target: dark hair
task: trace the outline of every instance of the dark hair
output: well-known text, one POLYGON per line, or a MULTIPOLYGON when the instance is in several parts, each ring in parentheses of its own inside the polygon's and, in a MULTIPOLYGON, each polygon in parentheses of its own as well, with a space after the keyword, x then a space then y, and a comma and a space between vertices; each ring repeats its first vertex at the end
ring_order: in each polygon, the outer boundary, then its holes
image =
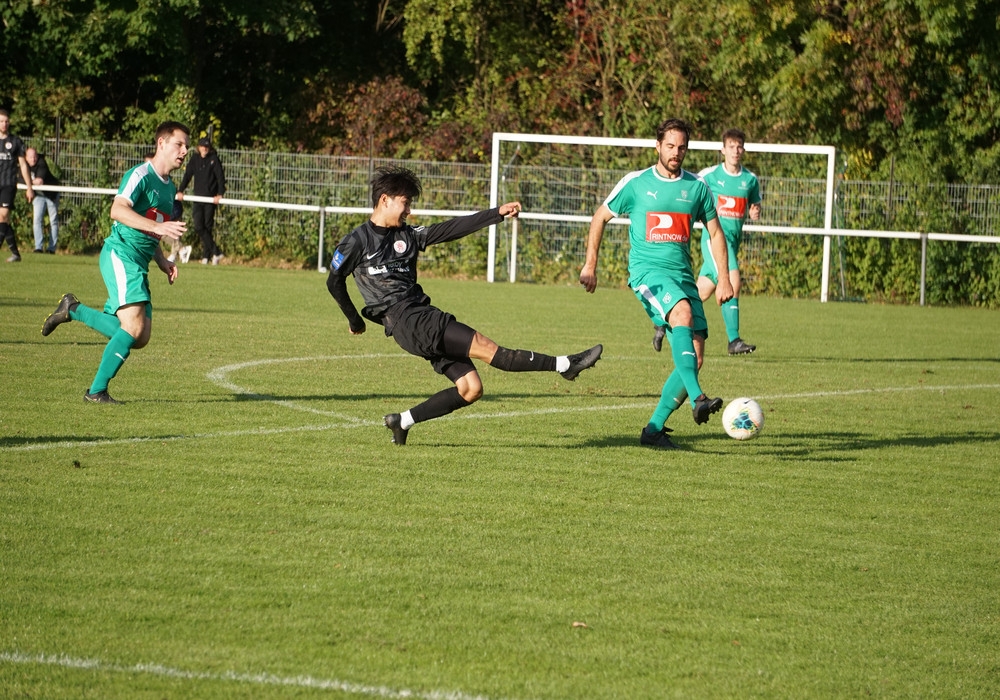
POLYGON ((160 138, 169 136, 178 130, 182 131, 185 135, 190 136, 190 131, 188 127, 176 121, 165 121, 158 126, 154 135, 154 143, 158 142, 160 138))
POLYGON ((744 132, 737 128, 730 128, 723 132, 721 139, 724 147, 727 140, 738 140, 741 144, 745 144, 746 140, 746 136, 744 132))
POLYGON ((386 195, 390 197, 405 196, 413 200, 420 196, 422 189, 419 178, 410 170, 401 166, 384 166, 377 169, 371 180, 371 187, 372 203, 376 208, 382 195, 386 195))
POLYGON ((661 123, 657 129, 657 142, 662 141, 666 133, 670 131, 679 131, 685 133, 686 141, 690 141, 691 128, 689 124, 682 119, 676 118, 668 118, 661 123))
POLYGON ((9 112, 5 109, 0 108, 0 115, 10 117, 10 116, 9 112))

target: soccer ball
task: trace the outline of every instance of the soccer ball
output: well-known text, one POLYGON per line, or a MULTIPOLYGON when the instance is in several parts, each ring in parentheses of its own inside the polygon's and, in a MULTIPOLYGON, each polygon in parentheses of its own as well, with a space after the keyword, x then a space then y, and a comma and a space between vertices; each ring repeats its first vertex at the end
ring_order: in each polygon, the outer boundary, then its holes
POLYGON ((748 440, 757 436, 763 428, 764 422, 764 415, 760 406, 756 401, 750 398, 742 397, 734 400, 728 404, 723 413, 722 420, 725 431, 729 436, 737 440, 748 440))

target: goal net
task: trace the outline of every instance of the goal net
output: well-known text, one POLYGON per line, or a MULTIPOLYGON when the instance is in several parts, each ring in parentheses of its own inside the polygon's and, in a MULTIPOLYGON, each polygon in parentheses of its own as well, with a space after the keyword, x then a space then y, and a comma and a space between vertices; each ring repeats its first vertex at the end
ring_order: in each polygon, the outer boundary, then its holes
MULTIPOLYGON (((544 282, 575 281, 584 262, 590 218, 625 173, 650 167, 656 162, 655 139, 635 139, 503 133, 494 133, 489 204, 493 207, 508 201, 521 201, 524 210, 511 226, 490 227, 487 267, 488 280, 502 279, 544 282)), ((816 249, 804 257, 812 261, 813 268, 799 273, 821 276, 821 299, 826 302, 829 283, 830 235, 825 235, 833 226, 835 155, 834 147, 747 143, 743 164, 760 179, 764 213, 758 222, 745 224, 739 264, 746 291, 767 291, 766 266, 793 251, 797 260, 803 259, 801 247, 816 249), (801 234, 792 238, 773 234, 801 234)), ((614 219, 606 229, 598 268, 605 284, 624 284, 627 279, 628 219, 614 219)), ((721 161, 721 142, 690 141, 684 168, 695 173, 721 161)), ((700 246, 691 243, 696 271, 700 265, 700 246)))

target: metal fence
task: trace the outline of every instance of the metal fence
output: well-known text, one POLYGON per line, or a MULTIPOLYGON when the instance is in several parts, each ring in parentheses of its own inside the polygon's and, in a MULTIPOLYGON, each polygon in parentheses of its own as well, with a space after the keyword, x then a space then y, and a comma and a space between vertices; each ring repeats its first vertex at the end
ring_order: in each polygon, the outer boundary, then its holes
MULTIPOLYGON (((373 170, 390 160, 308 154, 219 149, 229 185, 225 199, 241 200, 244 206, 270 206, 266 225, 274 239, 291 238, 310 241, 320 267, 325 257, 323 234, 325 213, 325 246, 329 248, 356 223, 359 215, 337 214, 337 208, 369 208, 368 180, 373 170)), ((836 228, 948 233, 989 236, 1000 236, 1000 186, 984 185, 915 184, 840 180, 836 185, 834 221, 836 228)), ((526 212, 588 217, 626 170, 571 167, 561 165, 517 166, 505 169, 500 201, 520 199, 526 212)), ((749 271, 761 266, 778 251, 780 237, 761 235, 769 227, 823 227, 825 182, 821 179, 772 177, 759 173, 765 203, 762 221, 748 228, 741 257, 749 271)), ((59 167, 63 184, 83 188, 116 188, 122 173, 150 152, 150 146, 115 142, 27 140, 59 167)), ((488 207, 490 194, 490 164, 410 161, 405 163, 422 177, 423 195, 418 205, 428 210, 473 211, 488 207)), ((524 261, 517 277, 525 281, 544 280, 582 266, 587 226, 581 222, 524 219, 521 223, 521 246, 533 246, 544 253, 545 269, 524 261)), ((233 208, 219 208, 216 232, 223 244, 238 221, 233 208)), ((69 208, 100 195, 92 192, 66 192, 62 205, 69 208)), ((482 244, 463 250, 459 244, 454 255, 481 255, 482 244)), ((611 234, 604 246, 627 246, 624 236, 611 234)), ((504 238, 498 248, 497 266, 504 266, 504 238)))

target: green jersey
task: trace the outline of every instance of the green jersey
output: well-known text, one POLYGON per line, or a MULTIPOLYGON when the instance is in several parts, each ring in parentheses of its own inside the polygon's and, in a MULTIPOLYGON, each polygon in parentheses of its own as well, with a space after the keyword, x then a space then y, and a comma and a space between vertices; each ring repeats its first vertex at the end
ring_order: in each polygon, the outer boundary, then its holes
POLYGON ((723 163, 701 170, 698 176, 705 180, 716 199, 716 208, 722 228, 728 240, 738 244, 742 235, 742 231, 750 206, 762 202, 758 180, 754 173, 741 167, 740 172, 734 175, 726 171, 723 163))
MULTIPOLYGON (((117 195, 129 201, 133 210, 152 221, 161 222, 170 220, 177 188, 170 178, 161 178, 148 161, 127 171, 122 178, 117 195)), ((141 266, 147 266, 153 258, 158 247, 160 237, 150 231, 138 230, 115 221, 106 242, 120 257, 126 258, 141 266)))
POLYGON ((630 173, 620 180, 604 203, 616 217, 627 216, 632 220, 629 229, 629 274, 633 278, 647 271, 659 270, 681 279, 693 279, 690 245, 691 236, 695 222, 706 223, 717 217, 712 194, 705 182, 690 172, 682 170, 679 178, 668 178, 659 174, 654 166, 647 169, 630 173))

